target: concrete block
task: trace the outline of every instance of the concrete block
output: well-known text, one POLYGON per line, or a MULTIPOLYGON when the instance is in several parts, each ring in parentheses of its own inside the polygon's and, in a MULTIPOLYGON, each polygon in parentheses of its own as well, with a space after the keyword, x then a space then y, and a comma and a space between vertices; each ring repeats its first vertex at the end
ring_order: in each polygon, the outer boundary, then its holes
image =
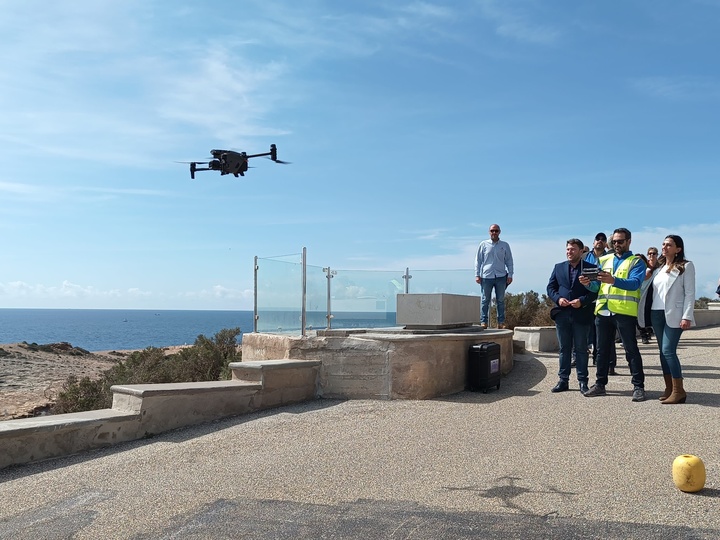
POLYGON ((397 309, 396 320, 398 325, 402 325, 408 328, 430 329, 435 328, 449 328, 472 325, 480 322, 480 311, 481 301, 480 297, 474 296, 439 293, 433 294, 397 294, 397 309))
POLYGON ((516 327, 514 330, 514 336, 516 340, 523 341, 525 349, 529 351, 540 352, 550 352, 559 351, 559 343, 557 337, 556 328, 553 326, 546 326, 544 327, 516 327))
MULTIPOLYGON (((720 308, 709 304, 709 307, 714 306, 710 309, 698 309, 694 310, 694 316, 697 328, 698 327, 714 326, 720 324, 720 308)), ((720 306, 720 304, 716 305, 720 306)))

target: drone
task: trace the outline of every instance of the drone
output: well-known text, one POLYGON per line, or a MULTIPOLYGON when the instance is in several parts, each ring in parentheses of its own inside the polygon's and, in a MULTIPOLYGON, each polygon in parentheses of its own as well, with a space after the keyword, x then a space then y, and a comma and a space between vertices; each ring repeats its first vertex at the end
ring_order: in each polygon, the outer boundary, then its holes
POLYGON ((235 177, 242 176, 249 169, 248 159, 259 157, 267 157, 275 163, 284 164, 289 163, 277 159, 277 149, 275 144, 270 144, 270 152, 255 154, 250 154, 229 150, 220 150, 214 149, 210 151, 213 158, 211 161, 203 162, 189 162, 190 168, 191 179, 195 179, 195 173, 199 171, 220 171, 221 175, 233 174, 235 177), (198 167, 198 165, 207 165, 207 167, 198 167))

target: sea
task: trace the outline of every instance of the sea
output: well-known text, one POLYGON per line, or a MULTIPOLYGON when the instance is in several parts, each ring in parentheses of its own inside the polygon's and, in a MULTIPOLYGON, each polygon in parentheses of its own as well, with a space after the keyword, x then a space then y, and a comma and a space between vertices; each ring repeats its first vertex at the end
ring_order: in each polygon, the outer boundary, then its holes
MULTIPOLYGON (((0 312, 0 344, 23 342, 42 344, 65 342, 92 352, 116 350, 130 350, 177 345, 192 345, 200 334, 210 338, 223 329, 240 328, 238 342, 242 343, 242 333, 253 332, 253 311, 191 310, 157 310, 83 309, 40 309, 2 308, 0 312)), ((338 317, 333 320, 333 328, 372 327, 394 326, 395 313, 379 318, 372 314, 363 315, 352 314, 345 319, 338 317)), ((315 314, 308 319, 315 323, 315 328, 323 328, 324 315, 315 314)))

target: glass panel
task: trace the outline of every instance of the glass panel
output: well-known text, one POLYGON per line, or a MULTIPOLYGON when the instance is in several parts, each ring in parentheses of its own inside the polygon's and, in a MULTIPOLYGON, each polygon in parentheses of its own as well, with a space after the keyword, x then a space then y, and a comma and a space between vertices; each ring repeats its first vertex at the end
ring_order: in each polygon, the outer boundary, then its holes
POLYGON ((409 275, 412 275, 409 286, 409 292, 420 294, 440 293, 479 296, 481 295, 480 287, 475 281, 474 270, 411 270, 409 275))
POLYGON ((311 330, 324 329, 327 327, 327 274, 322 267, 308 265, 307 272, 307 299, 306 306, 307 311, 306 316, 307 329, 311 330))
POLYGON ((271 333, 286 332, 301 333, 302 279, 302 256, 298 254, 279 257, 258 259, 258 274, 257 295, 258 317, 258 331, 271 333))
MULTIPOLYGON (((329 280, 332 316, 331 327, 336 329, 392 327, 396 325, 396 294, 405 292, 404 270, 392 271, 332 270, 333 277, 329 280)), ((283 255, 282 257, 258 258, 258 332, 301 334, 302 294, 302 254, 283 255)), ((480 288, 475 282, 472 270, 410 270, 412 277, 409 282, 409 292, 420 294, 442 293, 480 296, 480 288)), ((327 270, 319 266, 307 265, 307 330, 327 329, 328 285, 327 270)))
POLYGON ((396 298, 397 293, 405 291, 402 276, 404 271, 362 271, 338 270, 336 275, 331 280, 331 294, 332 328, 374 328, 395 326, 396 298))

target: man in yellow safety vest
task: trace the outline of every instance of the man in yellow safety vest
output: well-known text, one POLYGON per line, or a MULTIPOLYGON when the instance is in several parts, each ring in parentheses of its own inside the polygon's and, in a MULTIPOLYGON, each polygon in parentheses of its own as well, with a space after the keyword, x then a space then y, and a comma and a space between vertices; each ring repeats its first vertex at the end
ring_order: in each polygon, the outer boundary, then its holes
POLYGON ((614 252, 603 256, 598 260, 598 265, 601 269, 595 282, 584 276, 579 277, 580 282, 592 291, 599 291, 595 309, 598 352, 597 357, 596 383, 583 395, 590 397, 606 395, 605 387, 608 381, 608 376, 611 352, 615 347, 615 335, 617 330, 621 336, 631 373, 634 388, 632 396, 633 401, 645 401, 644 376, 642 358, 637 344, 636 329, 639 302, 641 293, 640 289, 645 277, 646 263, 630 251, 631 233, 627 228, 618 228, 613 233, 611 242, 614 252))

